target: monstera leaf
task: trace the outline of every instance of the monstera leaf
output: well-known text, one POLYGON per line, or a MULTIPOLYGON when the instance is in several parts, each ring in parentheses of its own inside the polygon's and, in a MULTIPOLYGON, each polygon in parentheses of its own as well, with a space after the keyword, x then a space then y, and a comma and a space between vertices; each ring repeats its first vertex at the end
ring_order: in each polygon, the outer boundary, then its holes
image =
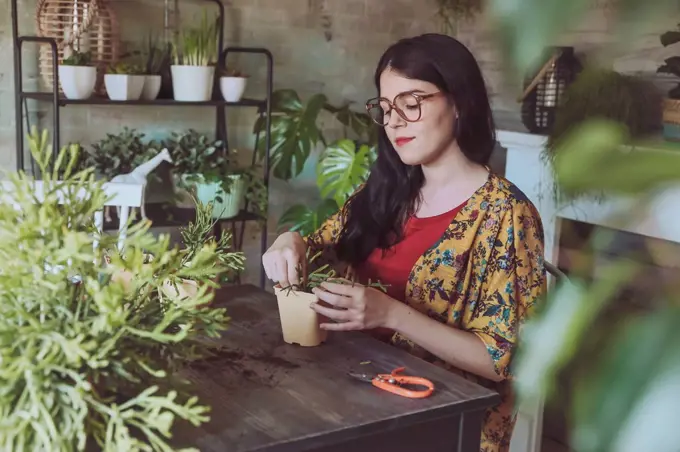
POLYGON ((326 198, 332 196, 340 207, 347 199, 367 178, 372 164, 376 157, 376 149, 362 143, 357 150, 357 143, 351 140, 344 139, 338 141, 327 148, 321 155, 317 168, 317 181, 322 197, 326 198))
POLYGON ((303 235, 307 235, 315 231, 322 225, 325 220, 338 211, 338 204, 332 199, 325 199, 315 208, 311 208, 307 206, 299 204, 293 206, 286 211, 284 213, 279 220, 278 225, 279 233, 285 230, 292 231, 296 231, 303 235))
POLYGON ((350 108, 349 102, 341 107, 335 107, 331 105, 326 105, 325 109, 336 116, 334 117, 346 128, 351 130, 359 137, 367 140, 367 143, 374 144, 377 142, 377 134, 378 130, 375 124, 367 113, 360 113, 355 111, 350 108))
MULTIPOLYGON (((288 180, 300 174, 311 152, 319 142, 325 142, 321 131, 317 125, 317 118, 327 101, 326 95, 320 94, 314 94, 305 104, 294 90, 286 89, 277 91, 273 94, 272 103, 271 134, 270 163, 274 176, 284 180, 288 180)), ((266 151, 266 141, 264 133, 265 122, 263 117, 258 117, 254 127, 254 133, 260 133, 260 139, 258 145, 258 151, 262 157, 266 151)))

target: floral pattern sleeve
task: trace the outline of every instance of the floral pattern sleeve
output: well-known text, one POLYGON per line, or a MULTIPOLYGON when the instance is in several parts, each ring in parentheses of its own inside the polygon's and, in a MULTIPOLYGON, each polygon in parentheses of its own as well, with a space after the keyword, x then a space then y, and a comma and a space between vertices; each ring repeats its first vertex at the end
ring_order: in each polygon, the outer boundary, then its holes
POLYGON ((328 265, 339 273, 344 273, 346 270, 346 266, 342 265, 337 258, 334 247, 338 240, 342 227, 342 210, 330 217, 314 232, 302 238, 307 245, 308 254, 310 258, 320 253, 308 270, 312 271, 324 265, 328 265))
POLYGON ((539 298, 544 292, 546 278, 543 263, 544 237, 540 218, 534 207, 530 204, 521 201, 513 204, 500 219, 501 224, 495 237, 488 240, 491 247, 489 258, 481 281, 479 301, 473 305, 467 315, 463 316, 463 328, 474 333, 485 343, 487 350, 493 359, 495 370, 501 377, 511 378, 510 364, 512 353, 520 326, 539 298))

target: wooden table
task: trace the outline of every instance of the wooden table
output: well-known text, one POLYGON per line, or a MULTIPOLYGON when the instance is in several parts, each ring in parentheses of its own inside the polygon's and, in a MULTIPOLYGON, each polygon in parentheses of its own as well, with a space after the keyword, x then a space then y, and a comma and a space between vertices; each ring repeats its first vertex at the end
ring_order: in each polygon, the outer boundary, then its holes
POLYGON ((496 393, 362 333, 331 333, 327 342, 318 347, 305 348, 286 344, 282 339, 276 299, 273 295, 253 286, 246 285, 223 289, 216 294, 215 305, 226 307, 231 320, 229 329, 220 340, 223 349, 219 356, 190 370, 189 377, 197 383, 197 391, 202 402, 211 405, 211 421, 197 428, 179 428, 174 438, 178 445, 199 447, 204 452, 248 451, 285 452, 317 451, 338 452, 388 452, 415 451, 478 452, 482 417, 485 409, 498 403, 500 399, 496 393), (397 396, 347 376, 350 370, 370 370, 388 373, 399 366, 406 366, 406 374, 426 377, 434 382, 436 389, 431 397, 419 400, 397 396))

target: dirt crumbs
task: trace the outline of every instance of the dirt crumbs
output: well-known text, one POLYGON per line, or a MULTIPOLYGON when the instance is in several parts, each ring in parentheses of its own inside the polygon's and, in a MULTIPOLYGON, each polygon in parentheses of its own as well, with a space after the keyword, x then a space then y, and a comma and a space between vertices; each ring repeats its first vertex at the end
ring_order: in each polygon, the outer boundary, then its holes
POLYGON ((194 370, 209 374, 219 373, 219 377, 213 379, 222 386, 243 385, 244 380, 255 384, 271 387, 275 387, 295 369, 299 369, 300 365, 266 352, 252 352, 229 349, 219 349, 209 357, 192 363, 190 367, 194 370))

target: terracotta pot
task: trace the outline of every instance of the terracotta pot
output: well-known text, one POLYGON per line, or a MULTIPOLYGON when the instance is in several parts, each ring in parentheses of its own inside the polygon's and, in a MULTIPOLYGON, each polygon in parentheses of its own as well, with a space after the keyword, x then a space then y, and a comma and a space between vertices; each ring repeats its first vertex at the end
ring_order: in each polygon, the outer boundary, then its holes
POLYGON ((310 307, 310 304, 318 300, 314 294, 289 290, 283 290, 278 286, 273 287, 277 297, 284 342, 291 344, 296 344, 307 347, 312 346, 318 346, 327 339, 327 331, 320 328, 319 324, 321 320, 320 316, 310 307))

